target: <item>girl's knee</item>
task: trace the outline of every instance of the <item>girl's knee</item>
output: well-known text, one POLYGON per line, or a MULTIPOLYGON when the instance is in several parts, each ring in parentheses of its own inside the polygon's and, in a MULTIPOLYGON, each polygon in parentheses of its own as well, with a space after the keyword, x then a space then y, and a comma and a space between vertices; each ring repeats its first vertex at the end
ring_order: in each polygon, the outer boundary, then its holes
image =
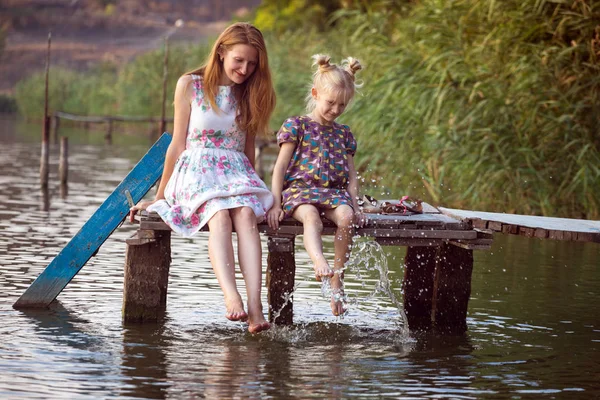
POLYGON ((309 214, 305 216, 303 223, 304 226, 311 226, 315 228, 320 231, 322 231, 323 227, 323 223, 321 218, 317 211, 314 213, 309 213, 309 214))
POLYGON ((354 214, 352 210, 348 210, 350 211, 344 211, 340 216, 338 219, 337 224, 338 228, 342 228, 349 229, 353 228, 354 220, 354 214))

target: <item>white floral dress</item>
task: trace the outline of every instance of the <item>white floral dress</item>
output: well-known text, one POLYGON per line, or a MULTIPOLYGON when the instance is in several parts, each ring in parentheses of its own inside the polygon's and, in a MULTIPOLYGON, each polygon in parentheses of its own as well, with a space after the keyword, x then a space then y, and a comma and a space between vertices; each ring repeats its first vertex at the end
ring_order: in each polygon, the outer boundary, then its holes
POLYGON ((219 112, 213 110, 204 95, 202 77, 192 75, 194 92, 186 141, 186 148, 179 157, 165 189, 165 198, 148 207, 148 211, 155 211, 176 232, 183 236, 192 236, 202 228, 217 211, 246 206, 252 208, 258 219, 262 220, 266 212, 273 204, 272 194, 265 184, 258 176, 244 153, 246 134, 239 129, 235 121, 237 111, 236 102, 230 86, 220 86, 216 101, 219 112))

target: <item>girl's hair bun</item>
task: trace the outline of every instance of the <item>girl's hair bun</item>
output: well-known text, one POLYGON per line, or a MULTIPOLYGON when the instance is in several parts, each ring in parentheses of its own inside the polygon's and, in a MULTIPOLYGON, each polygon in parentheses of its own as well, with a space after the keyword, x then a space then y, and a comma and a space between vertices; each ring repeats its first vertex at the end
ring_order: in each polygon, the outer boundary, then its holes
POLYGON ((358 59, 352 57, 348 57, 348 58, 342 61, 342 65, 347 72, 348 72, 354 77, 357 71, 361 70, 363 68, 358 59))
POLYGON ((329 70, 332 66, 330 62, 331 57, 327 55, 320 54, 316 54, 312 56, 313 60, 313 66, 318 66, 319 70, 324 71, 329 70))

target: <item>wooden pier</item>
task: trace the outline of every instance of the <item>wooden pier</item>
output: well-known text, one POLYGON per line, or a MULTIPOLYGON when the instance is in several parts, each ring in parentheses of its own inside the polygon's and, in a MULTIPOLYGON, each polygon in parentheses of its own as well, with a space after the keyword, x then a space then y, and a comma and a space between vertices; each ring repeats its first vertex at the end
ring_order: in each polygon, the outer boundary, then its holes
MULTIPOLYGON (((473 250, 485 250, 491 248, 494 232, 546 239, 580 241, 600 243, 600 221, 555 218, 437 208, 423 203, 423 213, 410 215, 388 214, 368 214, 367 224, 356 231, 356 235, 371 237, 384 246, 407 246, 403 284, 404 304, 410 331, 429 331, 452 335, 465 333, 467 327, 466 322, 473 264, 473 250)), ((16 309, 48 307, 129 213, 129 202, 139 202, 158 180, 164 164, 166 150, 172 139, 165 132, 69 242, 13 305, 16 309)), ((128 321, 151 321, 160 319, 165 312, 171 259, 171 230, 157 215, 144 213, 139 218, 139 229, 126 242, 123 320, 128 321)), ((268 241, 267 291, 269 306, 269 319, 276 324, 291 324, 293 320, 293 292, 295 276, 295 237, 302 234, 303 227, 292 219, 283 221, 277 231, 273 231, 265 224, 259 224, 259 229, 268 241)), ((324 221, 324 235, 333 235, 336 228, 330 221, 324 221)))
MULTIPOLYGON (((492 233, 484 230, 473 228, 471 223, 446 216, 434 207, 426 205, 423 214, 402 215, 396 214, 367 214, 368 218, 366 225, 356 231, 356 235, 371 237, 382 245, 408 246, 405 262, 404 291, 404 304, 410 331, 433 331, 444 334, 462 334, 467 330, 466 321, 473 263, 473 249, 489 249, 492 243, 492 233)), ((123 310, 124 319, 128 321, 143 321, 159 318, 164 313, 170 260, 170 228, 154 213, 141 213, 139 230, 127 241, 123 310)), ((272 323, 286 325, 293 324, 293 294, 295 275, 295 261, 294 256, 295 236, 302 234, 303 226, 292 218, 282 222, 278 231, 273 231, 265 224, 259 224, 259 230, 268 237, 267 278, 268 316, 272 323)), ((325 219, 323 235, 333 235, 336 227, 325 219)))

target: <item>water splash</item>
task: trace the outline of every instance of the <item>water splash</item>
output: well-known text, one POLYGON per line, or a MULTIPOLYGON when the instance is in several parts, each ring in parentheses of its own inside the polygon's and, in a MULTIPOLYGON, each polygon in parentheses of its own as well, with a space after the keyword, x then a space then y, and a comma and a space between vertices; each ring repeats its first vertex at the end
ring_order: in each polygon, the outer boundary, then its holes
POLYGON ((396 296, 391 286, 390 280, 388 276, 389 272, 386 254, 380 244, 372 240, 365 240, 359 239, 354 242, 352 253, 350 259, 346 265, 346 269, 353 273, 357 281, 361 281, 364 288, 365 286, 365 280, 362 275, 367 272, 371 273, 375 272, 378 276, 375 285, 374 290, 366 295, 350 297, 344 293, 335 293, 332 291, 329 279, 324 279, 321 289, 323 296, 329 298, 333 297, 344 302, 344 309, 357 306, 378 296, 383 296, 389 299, 398 312, 399 316, 398 327, 403 337, 409 337, 409 332, 407 318, 402 304, 396 296))

